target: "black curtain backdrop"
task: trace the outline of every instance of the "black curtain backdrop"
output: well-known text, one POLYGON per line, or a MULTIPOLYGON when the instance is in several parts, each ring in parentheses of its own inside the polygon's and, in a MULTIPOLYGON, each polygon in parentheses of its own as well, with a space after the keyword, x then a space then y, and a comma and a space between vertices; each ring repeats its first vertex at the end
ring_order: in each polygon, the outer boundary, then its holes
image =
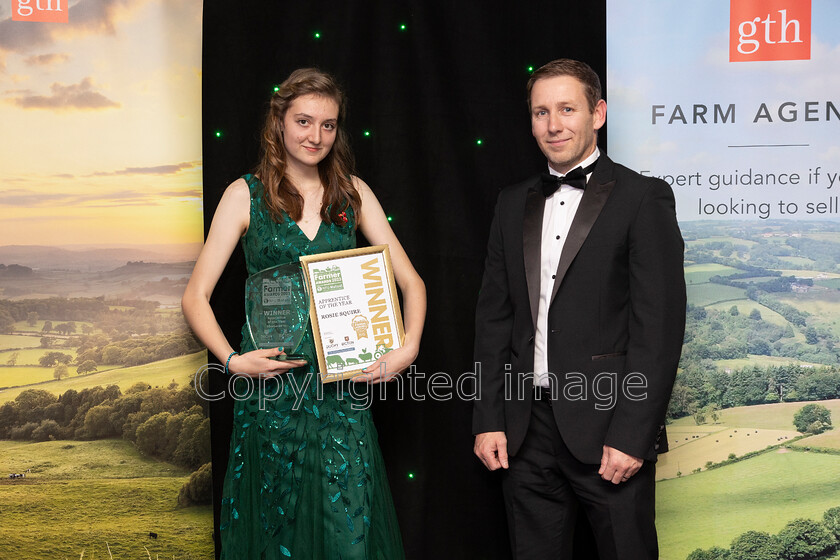
MULTIPOLYGON (((316 66, 337 76, 349 96, 348 128, 356 156, 358 175, 369 183, 390 216, 393 228, 427 286, 429 306, 417 371, 429 375, 442 371, 454 376, 473 371, 472 357, 474 309, 481 278, 488 230, 498 189, 544 170, 546 163, 531 135, 524 90, 530 70, 560 56, 587 61, 606 83, 606 2, 528 1, 497 4, 461 1, 358 1, 302 3, 248 0, 229 2, 204 1, 203 92, 204 213, 206 231, 225 187, 256 164, 262 119, 273 88, 298 67, 316 66)), ((485 471, 472 454, 471 403, 457 399, 436 402, 427 396, 424 401, 376 399, 373 409, 409 559, 504 559, 510 557, 499 476, 485 471)), ((225 333, 236 347, 243 318, 244 258, 238 249, 214 292, 213 305, 225 333)), ((213 455, 217 513, 228 450, 231 402, 212 403, 213 455)), ((578 558, 593 557, 591 535, 580 533, 578 558)), ((220 375, 210 378, 214 391, 222 390, 226 380, 220 375)), ((598 143, 606 146, 603 130, 598 143)))

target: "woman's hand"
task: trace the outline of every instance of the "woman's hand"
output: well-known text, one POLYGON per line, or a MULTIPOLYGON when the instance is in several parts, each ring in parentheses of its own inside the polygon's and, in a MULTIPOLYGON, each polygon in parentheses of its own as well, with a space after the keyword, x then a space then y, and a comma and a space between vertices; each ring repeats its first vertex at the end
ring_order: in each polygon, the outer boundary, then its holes
POLYGON ((402 347, 388 352, 379 358, 370 366, 364 369, 361 375, 354 376, 351 380, 355 382, 366 382, 370 384, 376 384, 393 380, 402 372, 408 368, 413 362, 418 354, 417 350, 406 347, 402 347))
POLYGON ((236 354, 230 358, 228 368, 231 373, 246 375, 250 377, 267 376, 274 376, 283 374, 294 368, 304 366, 307 362, 304 360, 276 360, 271 358, 278 356, 285 355, 285 352, 278 348, 272 349, 256 350, 240 354, 236 354))

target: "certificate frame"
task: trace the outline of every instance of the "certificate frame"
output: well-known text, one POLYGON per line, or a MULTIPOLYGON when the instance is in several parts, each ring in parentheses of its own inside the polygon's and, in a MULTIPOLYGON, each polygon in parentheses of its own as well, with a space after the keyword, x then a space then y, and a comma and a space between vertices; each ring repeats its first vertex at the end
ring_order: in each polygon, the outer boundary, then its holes
POLYGON ((300 262, 310 296, 310 316, 321 381, 327 383, 347 379, 359 374, 385 353, 403 346, 405 333, 388 245, 376 246, 301 256, 300 262))

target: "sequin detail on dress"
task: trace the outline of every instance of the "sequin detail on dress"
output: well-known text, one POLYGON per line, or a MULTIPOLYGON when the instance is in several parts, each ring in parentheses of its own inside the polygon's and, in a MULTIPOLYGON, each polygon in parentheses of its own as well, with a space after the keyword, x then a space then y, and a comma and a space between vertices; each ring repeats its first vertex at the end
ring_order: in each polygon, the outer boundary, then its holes
MULTIPOLYGON (((261 394, 256 382, 238 378, 234 388, 239 400, 235 403, 230 453, 224 484, 220 525, 223 560, 368 560, 396 560, 404 558, 400 534, 376 433, 369 410, 350 393, 347 383, 320 384, 308 365, 280 378, 266 379, 261 394)), ((354 216, 348 208, 346 225, 322 224, 311 241, 287 214, 280 223, 272 220, 263 202, 263 184, 251 174, 245 176, 251 192, 250 224, 242 242, 249 274, 280 264, 299 261, 299 256, 355 248, 354 216)), ((298 352, 308 356, 309 364, 316 364, 311 327, 302 341, 298 352)), ((244 325, 242 351, 253 350, 244 325)))

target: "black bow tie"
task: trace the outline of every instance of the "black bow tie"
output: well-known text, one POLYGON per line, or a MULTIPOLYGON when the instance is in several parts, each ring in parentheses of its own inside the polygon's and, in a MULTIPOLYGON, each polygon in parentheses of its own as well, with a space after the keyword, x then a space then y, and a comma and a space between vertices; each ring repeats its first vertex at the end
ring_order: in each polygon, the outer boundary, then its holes
POLYGON ((547 198, 556 192, 560 186, 564 184, 584 190, 586 185, 586 176, 594 170, 596 162, 594 162, 585 168, 577 167, 568 172, 565 176, 560 177, 546 173, 542 174, 542 193, 547 198))

